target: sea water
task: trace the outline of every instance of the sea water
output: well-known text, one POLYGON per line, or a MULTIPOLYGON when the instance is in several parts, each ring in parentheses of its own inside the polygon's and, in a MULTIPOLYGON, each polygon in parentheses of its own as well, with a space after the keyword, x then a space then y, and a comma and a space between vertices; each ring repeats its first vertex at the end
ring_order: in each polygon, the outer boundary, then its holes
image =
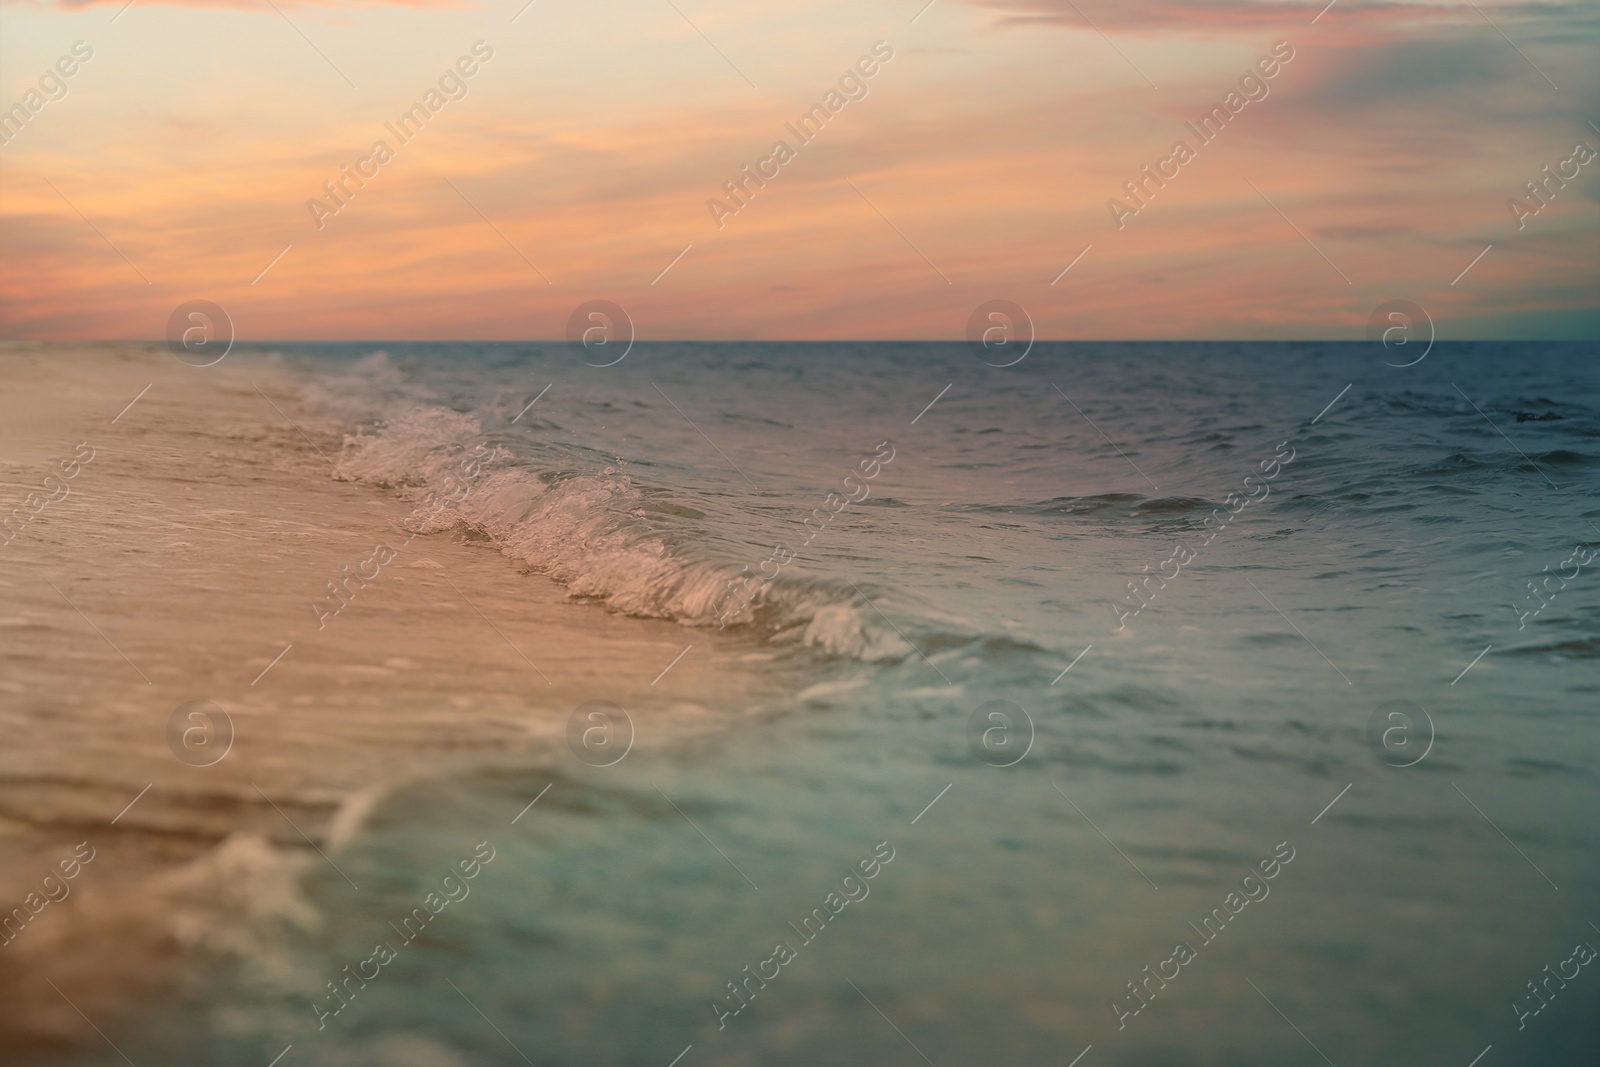
MULTIPOLYGON (((302 788, 346 805, 334 858, 288 838, 257 863, 220 831, 205 861, 256 879, 279 906, 206 911, 212 930, 172 949, 187 976, 100 1026, 134 1062, 213 1063, 329 1065, 973 1063, 1105 1064, 1460 1063, 1581 1063, 1600 1041, 1593 972, 1538 986, 1583 941, 1600 946, 1595 822, 1600 636, 1600 541, 1600 380, 1592 344, 1440 344, 1417 366, 1393 368, 1375 346, 1305 343, 1038 343, 1017 366, 993 368, 963 345, 638 343, 619 364, 595 368, 563 345, 394 344, 244 347, 229 357, 290 381, 291 417, 329 453, 321 477, 409 513, 386 538, 461 542, 499 569, 475 606, 490 623, 556 582, 574 635, 596 617, 676 635, 683 650, 628 708, 605 680, 606 642, 583 646, 593 682, 553 713, 530 672, 526 708, 484 707, 470 662, 433 699, 441 733, 407 757, 411 774, 365 795, 386 769, 304 765, 302 788), (502 743, 507 720, 555 715, 538 736, 502 743), (606 717, 568 720, 588 700, 606 717), (492 456, 467 478, 462 455, 492 456)), ((113 1063, 110 1048, 87 1029, 56 1045, 31 1035, 23 1063, 113 1063)), ((381 751, 406 724, 376 712, 339 723, 346 744, 381 751)), ((567 644, 518 651, 561 684, 567 644)), ((354 633, 379 577, 328 624, 354 633)), ((261 447, 305 450, 289 430, 261 447)))

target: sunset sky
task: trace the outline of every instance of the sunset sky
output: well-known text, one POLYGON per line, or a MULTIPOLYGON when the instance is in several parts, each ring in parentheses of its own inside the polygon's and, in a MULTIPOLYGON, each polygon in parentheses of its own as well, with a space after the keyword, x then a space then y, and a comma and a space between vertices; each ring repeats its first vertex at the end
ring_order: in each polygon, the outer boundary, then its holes
POLYGON ((1600 337, 1600 159, 1577 163, 1575 144, 1600 152, 1600 4, 1503 4, 1130 0, 876 0, 797 5, 756 0, 455 0, 360 4, 238 0, 34 3, 0 3, 0 109, 21 104, 27 120, 0 150, 0 338, 158 338, 176 304, 202 298, 226 307, 242 340, 559 338, 575 305, 600 297, 627 308, 642 338, 960 338, 973 307, 992 298, 1018 302, 1050 338, 1361 338, 1372 309, 1393 298, 1423 305, 1444 337, 1600 337), (1187 130, 1283 40, 1294 54, 1210 144, 1187 130), (481 40, 493 53, 412 139, 403 145, 388 128, 481 40), (810 144, 787 130, 881 41, 894 51, 810 144), (383 140, 394 153, 321 229, 306 203, 383 140), (1182 141, 1196 154, 1119 230, 1108 204, 1182 141), (739 212, 717 219, 706 203, 784 140, 795 154, 739 212), (1535 178, 1580 167, 1521 230, 1507 203, 1535 178), (79 40, 93 58, 70 61, 79 40))

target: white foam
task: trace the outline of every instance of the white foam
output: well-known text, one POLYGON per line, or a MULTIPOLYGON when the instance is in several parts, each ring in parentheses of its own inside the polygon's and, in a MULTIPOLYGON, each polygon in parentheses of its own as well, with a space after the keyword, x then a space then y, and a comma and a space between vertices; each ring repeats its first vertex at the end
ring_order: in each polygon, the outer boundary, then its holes
MULTIPOLYGON (((386 357, 364 360, 346 378, 369 374, 374 384, 319 388, 312 398, 343 416, 365 421, 362 429, 347 435, 337 466, 347 477, 398 491, 402 498, 420 502, 406 528, 427 534, 464 527, 486 536, 507 556, 567 587, 572 596, 592 599, 628 615, 676 620, 692 626, 714 626, 736 601, 728 599, 727 582, 741 572, 737 564, 713 558, 680 524, 681 516, 652 505, 649 494, 623 472, 611 466, 580 473, 550 461, 545 463, 495 440, 495 458, 475 476, 463 476, 463 459, 492 442, 479 417, 434 404, 405 385, 386 357), (381 419, 370 405, 330 397, 352 392, 388 396, 381 419), (449 501, 463 483, 471 487, 462 499, 449 501)), ((830 655, 874 661, 905 658, 914 649, 851 592, 815 580, 782 575, 747 594, 750 603, 727 625, 830 655)))

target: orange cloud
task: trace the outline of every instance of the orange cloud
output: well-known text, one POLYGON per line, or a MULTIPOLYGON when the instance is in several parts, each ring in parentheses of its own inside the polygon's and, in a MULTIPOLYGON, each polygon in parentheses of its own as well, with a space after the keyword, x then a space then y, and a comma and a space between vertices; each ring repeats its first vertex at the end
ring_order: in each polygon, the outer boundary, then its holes
MULTIPOLYGON (((926 55, 909 47, 721 230, 705 206, 836 78, 856 49, 816 54, 791 86, 751 92, 696 35, 647 40, 659 69, 615 62, 549 69, 572 44, 555 29, 495 37, 496 60, 319 231, 305 205, 434 79, 454 49, 384 61, 386 83, 349 91, 291 36, 274 42, 258 72, 173 70, 126 104, 112 75, 123 58, 112 39, 68 99, 51 106, 6 153, 0 204, 0 334, 15 337, 157 337, 177 303, 209 298, 229 309, 241 339, 559 337, 574 306, 598 297, 627 307, 642 338, 956 338, 976 304, 999 296, 1024 305, 1045 337, 1358 336, 1373 306, 1398 297, 1424 304, 1452 337, 1545 316, 1575 321, 1600 287, 1595 204, 1572 189, 1519 233, 1504 202, 1583 131, 1594 80, 1583 32, 1545 37, 1520 54, 1484 24, 1400 24, 1380 41, 1323 33, 1333 13, 1293 40, 1298 53, 1270 89, 1120 231, 1106 208, 1130 176, 1168 152, 1188 121, 1221 98, 1270 38, 1253 28, 1218 46, 1149 45, 1163 89, 1153 91, 1088 31, 1061 37, 991 25, 980 48, 938 48, 967 38, 929 35, 926 55), (1457 288, 1449 281, 1491 241, 1495 248, 1457 288), (1064 49, 1077 61, 1064 73, 1036 61, 1064 49), (1568 91, 1554 94, 1530 65, 1536 60, 1568 91), (285 56, 311 78, 284 77, 285 56)), ((731 22, 713 35, 741 61, 759 52, 731 22)), ((367 27, 322 42, 343 61, 367 27)), ((130 47, 127 71, 143 77, 145 58, 130 47)))
MULTIPOLYGON (((283 0, 278 6, 285 8, 303 8, 308 7, 356 11, 389 8, 456 10, 468 7, 464 0, 283 0)), ((167 6, 204 9, 224 9, 270 13, 270 7, 264 7, 258 0, 134 0, 145 6, 167 6)), ((129 0, 53 0, 53 6, 70 11, 99 7, 125 8, 131 5, 129 0)))

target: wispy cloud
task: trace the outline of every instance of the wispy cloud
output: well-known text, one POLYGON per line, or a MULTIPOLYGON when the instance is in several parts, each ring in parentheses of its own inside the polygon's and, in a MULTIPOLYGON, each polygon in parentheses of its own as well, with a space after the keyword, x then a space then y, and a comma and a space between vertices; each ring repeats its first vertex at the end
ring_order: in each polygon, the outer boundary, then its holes
MULTIPOLYGON (((1250 31, 1284 31, 1310 27, 1311 21, 1326 10, 1326 16, 1317 19, 1318 29, 1330 37, 1344 37, 1357 30, 1367 35, 1383 27, 1482 23, 1482 17, 1472 5, 1444 0, 1440 3, 1339 1, 1330 11, 1326 0, 967 0, 974 5, 1002 12, 1004 22, 1057 24, 1084 28, 1090 20, 1101 29, 1131 36, 1224 36, 1250 31)), ((1498 23, 1535 19, 1566 20, 1596 17, 1593 5, 1573 3, 1506 3, 1481 5, 1498 23)))

